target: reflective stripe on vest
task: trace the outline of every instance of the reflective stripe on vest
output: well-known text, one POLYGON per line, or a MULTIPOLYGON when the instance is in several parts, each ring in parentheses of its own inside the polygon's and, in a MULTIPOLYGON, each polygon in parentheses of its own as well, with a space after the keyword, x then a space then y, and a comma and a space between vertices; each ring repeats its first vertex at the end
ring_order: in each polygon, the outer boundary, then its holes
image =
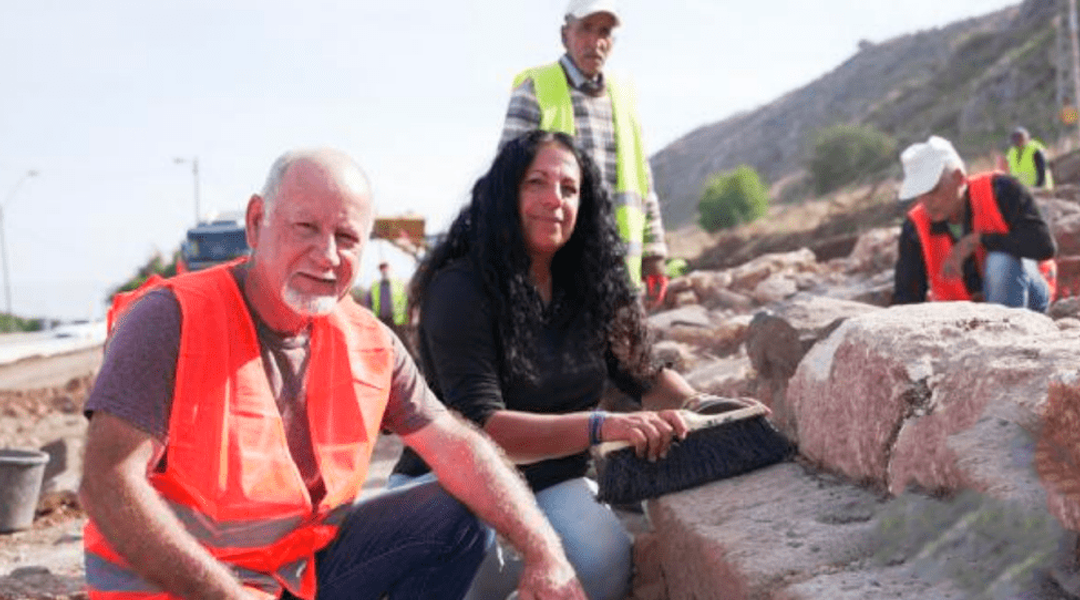
MULTIPOLYGON (((619 232, 627 246, 627 266, 632 284, 641 286, 641 264, 644 238, 645 216, 642 204, 649 191, 647 161, 639 124, 636 119, 635 92, 608 76, 606 86, 611 103, 616 145, 616 193, 636 196, 638 204, 615 206, 615 214, 619 232)), ((573 105, 565 72, 559 62, 529 69, 519 74, 514 81, 514 88, 531 79, 541 114, 539 129, 560 132, 573 136, 576 134, 573 105)))
MULTIPOLYGON (((327 494, 315 507, 289 449, 280 415, 264 371, 255 327, 227 264, 164 281, 177 297, 182 315, 180 347, 164 469, 150 473, 149 480, 187 529, 208 551, 233 569, 244 584, 277 597, 284 587, 299 598, 315 598, 314 553, 330 542, 361 488, 388 398, 393 359, 389 340, 375 318, 346 297, 329 316, 312 320, 307 384, 308 411, 313 448, 327 494)), ((86 527, 87 581, 92 598, 166 598, 136 575, 122 558, 115 554, 91 520, 86 527)))
MULTIPOLYGON (((1035 186, 1038 178, 1038 174, 1034 158, 1036 151, 1043 151, 1045 160, 1045 148, 1039 141, 1031 140, 1021 149, 1017 149, 1015 145, 1009 148, 1006 157, 1010 174, 1029 187, 1035 186)), ((1052 173, 1048 164, 1044 164, 1044 188, 1049 190, 1054 188, 1052 173)))
MULTIPOLYGON (((954 244, 951 234, 930 234, 931 223, 929 215, 922 204, 918 203, 907 213, 918 233, 929 285, 930 301, 948 301, 971 300, 971 296, 964 283, 963 277, 945 278, 942 273, 942 268, 954 244)), ((968 192, 971 206, 973 232, 1005 234, 1009 229, 1000 212, 992 186, 993 178, 1001 174, 991 172, 968 177, 968 192)), ((1053 259, 1039 262, 1039 267, 1049 285, 1051 301, 1056 293, 1055 263, 1053 259)), ((975 253, 978 272, 983 275, 986 250, 979 244, 975 253)))
MULTIPOLYGON (((166 597, 163 591, 143 579, 132 570, 95 554, 87 553, 84 560, 85 572, 93 573, 94 583, 90 594, 95 597, 134 597, 143 598, 166 597)), ((233 569, 236 576, 249 591, 269 599, 278 597, 281 591, 281 586, 273 577, 245 569, 233 569)))
MULTIPOLYGON (((407 296, 404 283, 396 279, 390 279, 392 306, 392 320, 395 325, 404 325, 408 322, 407 301, 407 296)), ((381 291, 382 281, 380 280, 373 288, 370 295, 371 299, 372 311, 376 316, 380 316, 381 310, 381 291)))

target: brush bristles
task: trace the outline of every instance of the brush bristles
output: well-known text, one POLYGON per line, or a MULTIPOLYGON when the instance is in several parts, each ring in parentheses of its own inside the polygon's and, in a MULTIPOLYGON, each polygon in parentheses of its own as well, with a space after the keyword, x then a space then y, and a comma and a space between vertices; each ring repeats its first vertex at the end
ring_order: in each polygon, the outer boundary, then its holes
POLYGON ((727 423, 691 432, 686 439, 672 446, 666 458, 653 462, 638 458, 629 447, 602 456, 597 465, 599 492, 598 498, 601 502, 621 504, 634 502, 698 486, 713 481, 735 476, 785 460, 793 454, 794 446, 772 426, 764 416, 727 423))

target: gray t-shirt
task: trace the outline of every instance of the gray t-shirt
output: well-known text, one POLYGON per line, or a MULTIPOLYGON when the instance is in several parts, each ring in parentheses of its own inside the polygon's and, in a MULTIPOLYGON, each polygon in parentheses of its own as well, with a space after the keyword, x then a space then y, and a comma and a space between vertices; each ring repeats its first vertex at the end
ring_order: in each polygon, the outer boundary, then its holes
MULTIPOLYGON (((117 325, 108 342, 102 366, 85 406, 87 415, 100 410, 122 419, 166 444, 167 440, 177 361, 182 317, 179 304, 171 290, 163 288, 150 292, 130 307, 117 325)), ((309 334, 286 336, 272 330, 249 307, 255 323, 264 367, 284 423, 290 452, 314 497, 322 497, 322 490, 306 415, 305 383, 309 354, 309 334)), ((424 383, 413 361, 399 339, 380 322, 392 341, 394 361, 389 402, 381 425, 384 430, 403 435, 420 429, 446 410, 424 383)), ((242 291, 243 271, 233 270, 242 291)))

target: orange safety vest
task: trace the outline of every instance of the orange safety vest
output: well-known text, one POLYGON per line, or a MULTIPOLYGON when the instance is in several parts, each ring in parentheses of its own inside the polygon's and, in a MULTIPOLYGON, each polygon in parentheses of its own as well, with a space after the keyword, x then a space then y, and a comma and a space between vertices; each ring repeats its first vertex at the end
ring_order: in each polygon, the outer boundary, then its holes
MULTIPOLYGON (((312 325, 306 395, 312 442, 326 494, 316 507, 290 454, 282 420, 264 370, 254 324, 227 264, 146 285, 140 292, 161 284, 174 291, 181 307, 182 321, 178 362, 164 466, 149 473, 149 480, 187 529, 215 557, 232 567, 240 581, 258 597, 277 598, 284 588, 302 599, 313 600, 316 594, 315 553, 330 543, 361 489, 388 399, 393 365, 391 342, 374 316, 347 298, 326 318, 316 318, 312 325)), ((172 598, 140 577, 111 547, 91 520, 85 529, 86 579, 92 600, 172 598)), ((121 296, 119 304, 128 304, 142 294, 121 296)))
MULTIPOLYGON (((908 216, 915 225, 919 238, 929 283, 929 293, 931 301, 950 301, 971 300, 971 296, 966 287, 962 277, 947 278, 942 275, 942 267, 953 246, 953 238, 949 235, 932 235, 930 217, 923 205, 919 202, 908 212, 908 216)), ((1007 234, 1009 229, 1000 212, 992 186, 992 179, 1001 173, 990 172, 968 177, 968 189, 972 212, 973 232, 1007 234)), ((1039 262, 1039 267, 1049 286, 1051 301, 1056 296, 1056 263, 1052 258, 1039 262)), ((975 253, 979 274, 983 273, 986 251, 980 244, 975 253)))

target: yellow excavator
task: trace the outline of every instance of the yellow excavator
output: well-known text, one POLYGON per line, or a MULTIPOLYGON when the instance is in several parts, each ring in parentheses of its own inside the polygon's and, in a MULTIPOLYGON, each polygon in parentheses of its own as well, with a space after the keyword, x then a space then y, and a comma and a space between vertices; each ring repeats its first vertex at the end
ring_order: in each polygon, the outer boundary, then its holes
POLYGON ((434 240, 425 235, 425 217, 415 214, 406 214, 395 216, 377 216, 375 220, 373 230, 371 235, 372 239, 381 239, 387 241, 416 259, 419 260, 429 247, 434 244, 434 240))

